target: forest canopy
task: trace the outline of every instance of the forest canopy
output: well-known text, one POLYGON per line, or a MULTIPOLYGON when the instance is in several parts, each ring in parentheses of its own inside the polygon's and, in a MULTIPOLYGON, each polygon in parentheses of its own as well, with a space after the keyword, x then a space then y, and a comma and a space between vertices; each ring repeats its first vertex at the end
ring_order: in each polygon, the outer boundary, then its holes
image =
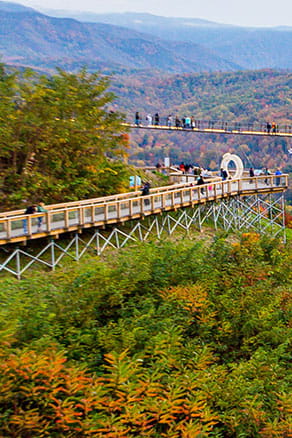
POLYGON ((46 202, 56 202, 103 195, 123 191, 128 181, 127 170, 121 161, 127 151, 127 135, 121 125, 122 113, 109 111, 108 106, 115 98, 114 94, 108 91, 109 79, 96 73, 91 75, 84 68, 75 74, 65 72, 60 69, 52 76, 40 75, 28 69, 21 71, 9 71, 1 64, 0 71, 0 190, 4 205, 14 206, 26 199, 33 201, 41 198, 46 202))
POLYGON ((292 432, 291 377, 291 243, 284 247, 280 242, 249 233, 235 240, 217 234, 213 242, 187 238, 175 242, 165 241, 144 243, 135 247, 122 250, 105 261, 94 257, 79 266, 68 266, 54 273, 36 274, 20 281, 1 278, 0 297, 2 304, 0 314, 0 435, 7 437, 66 437, 127 438, 131 437, 172 438, 253 438, 290 437, 292 432))

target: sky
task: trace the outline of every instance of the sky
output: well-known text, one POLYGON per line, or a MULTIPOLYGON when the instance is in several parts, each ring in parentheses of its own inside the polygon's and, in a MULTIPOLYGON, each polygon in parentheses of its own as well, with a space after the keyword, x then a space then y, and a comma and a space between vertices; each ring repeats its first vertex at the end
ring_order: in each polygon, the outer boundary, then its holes
POLYGON ((80 0, 21 0, 17 1, 13 0, 13 2, 37 8, 38 6, 43 8, 52 9, 60 9, 80 11, 88 11, 97 13, 120 12, 145 12, 168 17, 188 17, 205 19, 221 23, 248 26, 292 26, 292 0, 189 0, 181 3, 177 0, 83 0, 81 3, 80 0))

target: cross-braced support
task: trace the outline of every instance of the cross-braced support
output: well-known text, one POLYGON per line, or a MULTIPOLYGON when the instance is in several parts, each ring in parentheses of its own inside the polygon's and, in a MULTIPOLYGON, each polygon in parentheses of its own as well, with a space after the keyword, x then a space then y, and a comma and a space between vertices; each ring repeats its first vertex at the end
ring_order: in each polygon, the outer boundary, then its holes
POLYGON ((84 237, 77 233, 70 240, 57 241, 52 239, 42 250, 35 254, 29 247, 26 251, 19 248, 15 249, 0 266, 0 271, 6 271, 19 278, 35 263, 39 263, 53 270, 61 263, 63 257, 68 256, 77 262, 86 252, 91 251, 100 256, 106 248, 111 247, 117 249, 124 247, 128 242, 144 241, 153 235, 160 239, 164 232, 171 236, 178 228, 188 233, 192 226, 201 230, 203 225, 208 223, 217 229, 222 228, 227 231, 236 231, 253 230, 261 234, 266 233, 274 237, 280 235, 285 242, 284 197, 282 192, 281 194, 254 195, 243 197, 237 196, 224 199, 217 202, 211 202, 169 212, 165 212, 161 215, 154 215, 146 217, 142 220, 128 222, 121 227, 115 227, 109 231, 95 228, 91 236, 84 237))

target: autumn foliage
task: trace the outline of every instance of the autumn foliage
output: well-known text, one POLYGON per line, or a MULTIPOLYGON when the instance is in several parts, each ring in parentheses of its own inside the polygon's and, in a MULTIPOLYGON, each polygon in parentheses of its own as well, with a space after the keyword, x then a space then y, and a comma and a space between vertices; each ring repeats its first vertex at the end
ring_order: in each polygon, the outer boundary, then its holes
POLYGON ((186 239, 177 242, 145 243, 135 248, 124 250, 107 261, 88 259, 86 264, 49 274, 37 274, 19 282, 2 278, 0 320, 1 324, 0 397, 0 436, 17 438, 46 437, 95 437, 118 438, 139 437, 196 438, 208 437, 241 438, 292 437, 291 372, 289 365, 291 361, 291 248, 271 239, 263 239, 255 233, 245 233, 234 242, 217 235, 212 244, 186 239))

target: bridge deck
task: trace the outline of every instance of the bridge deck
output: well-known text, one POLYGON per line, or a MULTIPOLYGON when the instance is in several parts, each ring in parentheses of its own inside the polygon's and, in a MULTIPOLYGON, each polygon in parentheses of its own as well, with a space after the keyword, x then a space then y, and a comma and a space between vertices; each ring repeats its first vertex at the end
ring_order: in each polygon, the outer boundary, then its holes
POLYGON ((22 210, 4 213, 0 213, 0 246, 9 243, 24 242, 28 240, 50 236, 58 236, 62 233, 93 227, 102 227, 108 224, 115 224, 163 212, 206 202, 219 200, 219 199, 237 195, 244 196, 257 193, 272 193, 286 190, 288 186, 288 175, 276 176, 272 175, 249 178, 243 178, 238 180, 216 181, 211 181, 201 186, 194 185, 190 183, 157 188, 152 190, 149 196, 141 196, 141 192, 136 192, 63 204, 49 205, 47 213, 38 213, 31 215, 24 215, 22 210), (42 229, 39 231, 38 222, 39 217, 43 218, 42 229), (24 230, 25 224, 27 228, 27 234, 24 230))
POLYGON ((123 123, 123 126, 131 128, 142 129, 150 129, 160 131, 181 131, 203 133, 215 134, 234 135, 244 135, 263 136, 272 138, 275 137, 288 137, 292 138, 292 134, 291 127, 286 131, 279 131, 274 133, 272 132, 268 133, 267 131, 255 129, 248 129, 242 128, 238 129, 232 128, 223 128, 215 127, 211 128, 207 127, 200 127, 188 128, 171 126, 161 125, 148 125, 127 123, 123 123))

